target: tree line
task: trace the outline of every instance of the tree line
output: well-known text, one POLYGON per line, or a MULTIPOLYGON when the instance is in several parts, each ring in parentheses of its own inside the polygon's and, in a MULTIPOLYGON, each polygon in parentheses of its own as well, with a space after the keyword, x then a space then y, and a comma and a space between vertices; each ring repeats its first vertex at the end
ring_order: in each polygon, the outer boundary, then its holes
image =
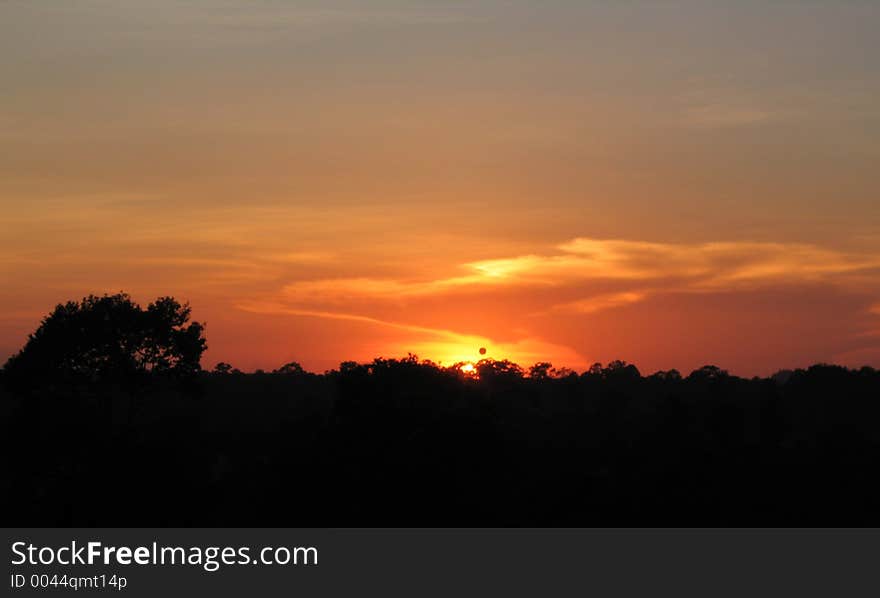
POLYGON ((6 467, 7 525, 471 526, 868 525, 880 524, 880 487, 876 474, 880 456, 880 372, 821 364, 764 378, 742 379, 710 365, 683 376, 673 370, 643 376, 633 364, 617 361, 578 373, 541 363, 525 369, 506 361, 480 360, 472 373, 410 357, 345 363, 335 370, 313 375, 293 361, 271 372, 242 374, 229 365, 202 372, 198 364, 206 345, 203 325, 189 321, 189 307, 165 297, 142 309, 124 295, 91 298, 58 306, 4 369, 2 397, 6 467), (69 339, 75 350, 66 352, 52 338, 69 339))

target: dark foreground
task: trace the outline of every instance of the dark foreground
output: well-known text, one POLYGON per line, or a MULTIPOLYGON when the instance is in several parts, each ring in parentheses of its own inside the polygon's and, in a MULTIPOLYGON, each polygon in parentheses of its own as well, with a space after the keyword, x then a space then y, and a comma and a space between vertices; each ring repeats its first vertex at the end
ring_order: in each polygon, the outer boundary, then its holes
POLYGON ((145 381, 134 388, 115 385, 64 387, 2 394, 5 526, 732 526, 880 526, 880 372, 820 366, 771 379, 744 380, 707 367, 684 379, 668 373, 643 378, 631 367, 608 368, 579 376, 529 378, 508 370, 488 368, 479 380, 410 360, 345 367, 329 374, 204 374, 184 387, 168 381, 145 381))

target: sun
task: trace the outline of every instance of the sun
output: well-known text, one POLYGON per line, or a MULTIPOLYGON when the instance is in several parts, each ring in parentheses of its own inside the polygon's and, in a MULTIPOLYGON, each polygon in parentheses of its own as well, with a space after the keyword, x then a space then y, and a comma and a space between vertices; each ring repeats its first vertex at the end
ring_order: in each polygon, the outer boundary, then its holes
POLYGON ((476 370, 475 366, 471 363, 464 363, 459 368, 461 372, 467 375, 472 375, 476 374, 476 370))

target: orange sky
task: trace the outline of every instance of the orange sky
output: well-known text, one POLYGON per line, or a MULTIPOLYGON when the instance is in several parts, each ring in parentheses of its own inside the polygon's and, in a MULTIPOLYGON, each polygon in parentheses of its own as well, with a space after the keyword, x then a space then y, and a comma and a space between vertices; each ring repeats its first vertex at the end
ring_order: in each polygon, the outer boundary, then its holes
POLYGON ((477 349, 526 364, 541 360, 579 369, 621 357, 647 371, 716 364, 747 376, 820 361, 880 366, 880 104, 880 78, 871 57, 879 54, 880 7, 874 3, 758 2, 376 2, 83 2, 74 3, 0 3, 0 255, 0 360, 15 351, 55 303, 87 294, 125 290, 144 303, 164 293, 192 301, 195 317, 208 323, 207 367, 222 359, 244 369, 273 368, 292 359, 319 372, 344 360, 415 354, 444 362, 478 358, 477 349))

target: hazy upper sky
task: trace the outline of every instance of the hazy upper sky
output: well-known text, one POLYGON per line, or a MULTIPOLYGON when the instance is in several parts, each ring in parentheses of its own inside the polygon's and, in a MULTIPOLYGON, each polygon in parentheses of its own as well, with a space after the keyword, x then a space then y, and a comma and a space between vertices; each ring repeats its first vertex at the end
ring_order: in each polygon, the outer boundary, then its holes
POLYGON ((477 358, 477 348, 527 364, 542 359, 577 368, 622 357, 648 371, 716 364, 748 376, 820 361, 880 365, 880 2, 866 1, 384 1, 0 1, 0 276, 0 361, 19 348, 54 303, 87 294, 126 290, 143 303, 166 293, 192 302, 196 319, 208 321, 208 366, 222 359, 244 369, 273 368, 292 359, 315 371, 346 360, 415 353, 445 362, 477 358))

